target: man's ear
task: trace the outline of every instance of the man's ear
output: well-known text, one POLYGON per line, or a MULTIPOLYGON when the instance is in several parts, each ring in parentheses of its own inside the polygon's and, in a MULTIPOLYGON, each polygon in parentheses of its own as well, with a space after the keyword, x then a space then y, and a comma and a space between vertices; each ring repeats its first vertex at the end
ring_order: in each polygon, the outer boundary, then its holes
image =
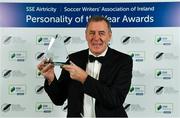
POLYGON ((112 38, 112 32, 109 32, 109 40, 108 41, 110 42, 112 38))
POLYGON ((85 38, 87 41, 87 30, 85 30, 85 38))

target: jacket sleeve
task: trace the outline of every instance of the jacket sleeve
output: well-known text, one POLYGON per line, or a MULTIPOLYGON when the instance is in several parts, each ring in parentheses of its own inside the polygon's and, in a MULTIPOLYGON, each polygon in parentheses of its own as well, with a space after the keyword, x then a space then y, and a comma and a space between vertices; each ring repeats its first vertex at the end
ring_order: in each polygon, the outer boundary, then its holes
MULTIPOLYGON (((121 62, 116 65, 117 66, 114 70, 113 72, 113 76, 109 76, 111 77, 106 79, 113 79, 113 81, 111 85, 109 85, 93 78, 90 76, 89 75, 84 83, 84 92, 89 95, 95 98, 97 103, 98 101, 99 103, 107 108, 115 108, 121 106, 122 106, 129 91, 131 83, 132 73, 132 64, 133 66, 132 58, 130 57, 123 62, 123 65, 121 62)), ((101 79, 100 77, 99 79, 101 79)))
POLYGON ((62 70, 61 75, 57 81, 56 76, 55 78, 50 85, 48 85, 48 81, 46 80, 45 79, 44 88, 45 90, 52 101, 55 105, 63 105, 64 102, 67 98, 68 94, 67 90, 68 92, 68 86, 69 76, 67 72, 68 71, 62 70))

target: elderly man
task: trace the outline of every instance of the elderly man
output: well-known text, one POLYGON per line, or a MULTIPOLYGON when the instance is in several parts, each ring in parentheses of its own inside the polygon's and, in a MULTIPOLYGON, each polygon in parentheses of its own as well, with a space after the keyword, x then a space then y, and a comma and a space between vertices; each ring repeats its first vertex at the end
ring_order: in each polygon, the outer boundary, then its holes
POLYGON ((44 86, 47 93, 51 99, 54 104, 58 105, 62 105, 67 98, 68 104, 68 110, 67 117, 127 117, 123 104, 128 93, 131 84, 132 72, 132 58, 128 55, 117 51, 107 46, 112 36, 111 26, 108 20, 103 17, 99 16, 94 16, 89 19, 87 24, 85 33, 87 42, 89 48, 72 54, 70 55, 66 65, 62 66, 62 71, 58 80, 54 73, 54 67, 52 63, 46 64, 45 61, 47 60, 43 60, 38 66, 38 68, 41 72, 45 79, 45 84, 44 86))

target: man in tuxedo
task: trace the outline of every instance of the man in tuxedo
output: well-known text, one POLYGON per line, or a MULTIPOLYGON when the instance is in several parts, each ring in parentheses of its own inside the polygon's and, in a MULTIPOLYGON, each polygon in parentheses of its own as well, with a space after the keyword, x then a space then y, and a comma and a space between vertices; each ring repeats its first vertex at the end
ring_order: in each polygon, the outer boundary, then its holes
POLYGON ((63 105, 64 101, 67 99, 68 104, 67 109, 67 116, 70 117, 127 117, 123 104, 128 93, 131 84, 132 72, 132 58, 128 55, 117 51, 109 47, 108 44, 111 39, 112 35, 111 27, 109 22, 106 18, 99 16, 92 16, 89 20, 87 24, 85 33, 87 42, 89 48, 69 55, 69 59, 66 65, 62 66, 62 71, 58 80, 54 73, 54 67, 52 63, 46 64, 45 61, 47 60, 43 60, 37 67, 41 72, 45 79, 45 83, 44 86, 45 90, 54 104, 57 105, 63 105))

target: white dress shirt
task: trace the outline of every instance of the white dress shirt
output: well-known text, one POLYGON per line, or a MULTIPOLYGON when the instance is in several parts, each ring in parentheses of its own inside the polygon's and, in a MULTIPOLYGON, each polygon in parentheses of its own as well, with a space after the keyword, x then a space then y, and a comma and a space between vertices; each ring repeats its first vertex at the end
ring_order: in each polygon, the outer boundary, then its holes
MULTIPOLYGON (((83 108, 84 112, 84 117, 89 117, 93 118, 91 117, 96 117, 95 112, 95 99, 92 97, 86 94, 84 94, 84 108, 83 106, 84 110, 83 108)), ((86 72, 89 73, 87 74, 94 78, 98 80, 99 79, 99 75, 101 67, 101 63, 96 60, 93 62, 88 61, 86 68, 86 72)), ((96 57, 105 56, 105 54, 106 54, 108 47, 105 51, 98 56, 95 56, 89 49, 89 55, 92 55, 96 57)))

